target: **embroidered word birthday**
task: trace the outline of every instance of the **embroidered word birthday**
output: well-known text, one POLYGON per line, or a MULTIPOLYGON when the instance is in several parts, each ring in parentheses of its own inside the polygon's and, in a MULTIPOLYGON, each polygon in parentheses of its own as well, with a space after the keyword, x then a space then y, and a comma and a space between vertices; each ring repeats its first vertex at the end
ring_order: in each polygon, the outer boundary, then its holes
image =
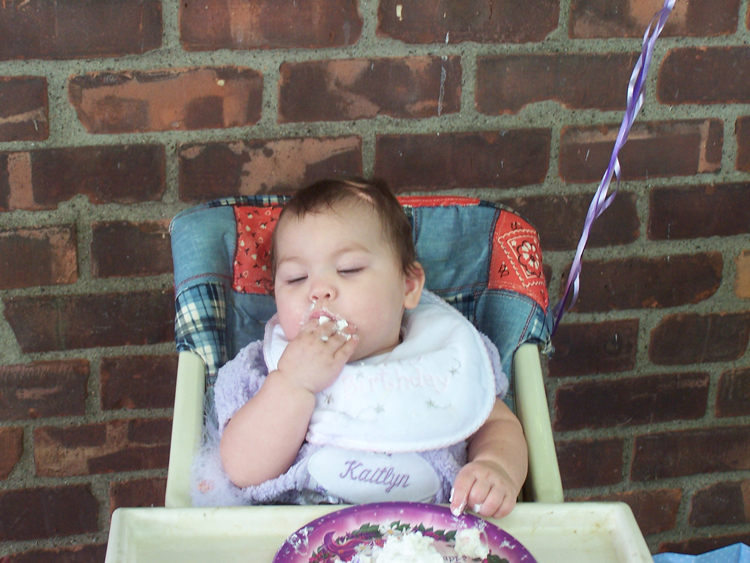
POLYGON ((366 376, 360 372, 348 372, 341 375, 340 380, 346 399, 357 393, 374 393, 378 391, 384 391, 389 392, 394 390, 403 391, 419 388, 432 388, 438 393, 443 393, 448 385, 449 375, 448 373, 434 375, 426 372, 414 364, 406 369, 399 369, 398 365, 388 370, 382 369, 374 373, 368 372, 366 376))

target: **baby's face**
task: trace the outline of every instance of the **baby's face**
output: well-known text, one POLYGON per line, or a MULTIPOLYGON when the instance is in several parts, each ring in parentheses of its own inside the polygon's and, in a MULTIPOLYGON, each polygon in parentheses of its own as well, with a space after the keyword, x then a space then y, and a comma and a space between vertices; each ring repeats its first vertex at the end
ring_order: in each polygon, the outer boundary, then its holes
POLYGON ((360 341, 350 362, 386 352, 397 346, 404 308, 414 308, 418 302, 421 291, 421 277, 404 275, 400 262, 390 244, 384 238, 380 221, 375 212, 362 205, 342 203, 333 210, 326 210, 299 218, 285 217, 276 229, 276 266, 275 295, 280 324, 287 338, 292 341, 297 335, 303 322, 318 311, 325 309, 356 327, 356 333, 360 341))

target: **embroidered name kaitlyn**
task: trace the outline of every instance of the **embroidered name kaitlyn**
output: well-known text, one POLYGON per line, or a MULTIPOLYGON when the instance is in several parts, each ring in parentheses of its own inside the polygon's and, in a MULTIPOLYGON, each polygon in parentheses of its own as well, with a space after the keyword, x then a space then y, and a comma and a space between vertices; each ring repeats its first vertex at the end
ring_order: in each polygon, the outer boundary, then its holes
POLYGON ((364 467, 362 463, 355 460, 349 460, 344 463, 347 466, 343 472, 338 475, 342 480, 348 477, 352 480, 386 486, 386 492, 388 493, 395 487, 408 488, 409 474, 397 474, 392 467, 381 467, 373 469, 364 467))

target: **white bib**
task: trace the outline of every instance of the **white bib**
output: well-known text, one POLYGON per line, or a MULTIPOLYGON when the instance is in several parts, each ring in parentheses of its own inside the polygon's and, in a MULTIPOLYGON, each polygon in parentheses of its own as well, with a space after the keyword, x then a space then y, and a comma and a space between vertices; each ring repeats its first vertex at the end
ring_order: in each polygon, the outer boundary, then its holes
MULTIPOLYGON (((418 307, 405 313, 403 324, 403 342, 388 353, 346 365, 337 379, 330 387, 316 394, 316 405, 310 422, 306 439, 310 443, 360 451, 394 453, 436 450, 464 441, 476 431, 489 416, 495 402, 495 381, 491 359, 483 341, 473 325, 456 310, 436 296, 424 291, 418 307)), ((264 352, 269 371, 274 371, 288 342, 275 315, 267 324, 264 342, 264 352)))

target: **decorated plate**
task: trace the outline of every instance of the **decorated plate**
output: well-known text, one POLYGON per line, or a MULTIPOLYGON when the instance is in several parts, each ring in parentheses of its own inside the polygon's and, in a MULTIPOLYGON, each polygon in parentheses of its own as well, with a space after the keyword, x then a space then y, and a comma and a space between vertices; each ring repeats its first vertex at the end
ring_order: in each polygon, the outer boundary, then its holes
POLYGON ((442 556, 445 562, 459 562, 474 563, 481 560, 457 555, 455 550, 456 534, 459 530, 474 528, 479 529, 481 539, 489 549, 489 554, 483 561, 487 563, 536 563, 535 559, 522 544, 509 534, 477 516, 466 514, 454 518, 448 507, 430 504, 406 502, 386 502, 381 503, 357 505, 328 514, 311 522, 288 537, 275 556, 273 563, 317 563, 356 562, 358 554, 370 555, 377 546, 382 547, 389 536, 418 531, 434 540, 433 545, 442 556))

